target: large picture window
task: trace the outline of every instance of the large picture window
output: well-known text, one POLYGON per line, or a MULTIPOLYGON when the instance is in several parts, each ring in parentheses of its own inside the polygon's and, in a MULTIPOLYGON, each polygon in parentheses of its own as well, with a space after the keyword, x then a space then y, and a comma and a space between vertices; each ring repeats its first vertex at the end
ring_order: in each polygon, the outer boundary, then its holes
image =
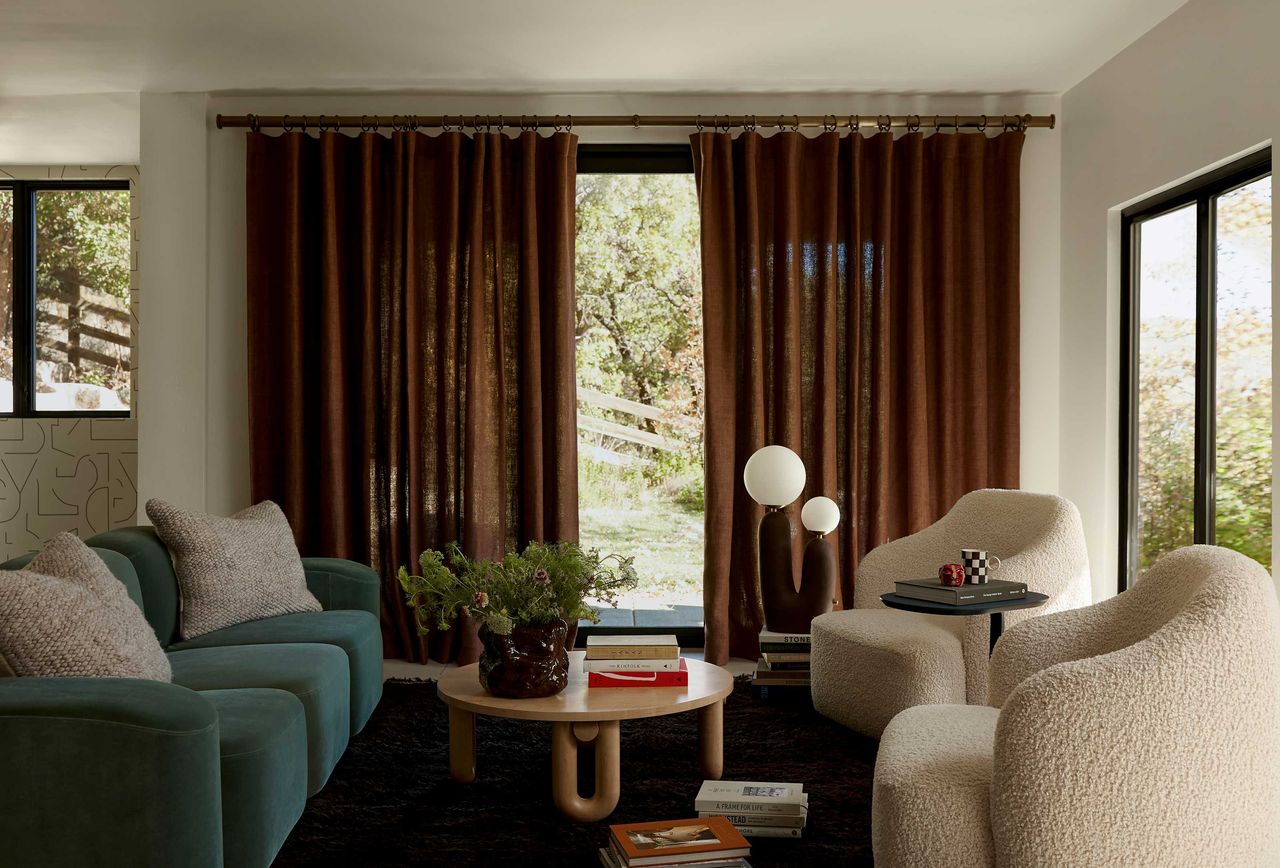
POLYGON ((1123 288, 1122 322, 1121 539, 1120 591, 1162 555, 1185 544, 1216 544, 1235 549, 1270 567, 1272 538, 1271 253, 1271 167, 1268 149, 1124 211, 1122 232, 1123 288))
POLYGON ((600 631, 676 632, 683 644, 702 645, 704 541, 703 486, 703 370, 698 203, 688 145, 612 146, 581 145, 578 157, 576 263, 580 539, 584 545, 635 556, 640 585, 614 609, 602 609, 600 631))
POLYGON ((128 415, 131 401, 131 325, 129 307, 131 259, 128 181, 0 181, 0 414, 13 416, 128 415))

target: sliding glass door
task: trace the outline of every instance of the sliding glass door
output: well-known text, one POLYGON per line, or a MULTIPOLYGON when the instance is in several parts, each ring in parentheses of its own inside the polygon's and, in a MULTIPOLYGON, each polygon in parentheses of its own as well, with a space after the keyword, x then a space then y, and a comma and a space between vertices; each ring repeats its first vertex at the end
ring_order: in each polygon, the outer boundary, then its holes
POLYGON ((1272 531, 1271 318, 1271 184, 1269 151, 1251 157, 1125 211, 1123 249, 1125 288, 1122 314, 1121 591, 1164 553, 1196 542, 1232 547, 1270 567, 1272 531))

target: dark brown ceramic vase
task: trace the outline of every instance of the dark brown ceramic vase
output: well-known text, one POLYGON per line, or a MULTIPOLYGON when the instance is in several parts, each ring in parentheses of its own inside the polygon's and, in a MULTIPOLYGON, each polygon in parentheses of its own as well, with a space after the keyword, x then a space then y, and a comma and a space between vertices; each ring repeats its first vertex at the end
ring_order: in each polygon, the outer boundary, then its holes
POLYGON ((497 635, 482 625, 478 634, 482 644, 482 651, 479 663, 480 684, 492 695, 507 698, 539 698, 557 694, 567 686, 569 662, 566 644, 568 625, 562 619, 543 624, 516 625, 509 635, 497 635))

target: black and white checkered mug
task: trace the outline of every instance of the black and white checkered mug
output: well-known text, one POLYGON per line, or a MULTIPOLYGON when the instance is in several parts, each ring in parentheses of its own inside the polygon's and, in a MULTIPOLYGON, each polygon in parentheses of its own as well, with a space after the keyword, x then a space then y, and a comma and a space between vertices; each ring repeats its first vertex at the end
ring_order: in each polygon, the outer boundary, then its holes
POLYGON ((991 574, 1000 568, 1001 564, 1000 559, 984 550, 973 548, 961 548, 961 563, 964 571, 966 584, 984 584, 988 582, 991 574))

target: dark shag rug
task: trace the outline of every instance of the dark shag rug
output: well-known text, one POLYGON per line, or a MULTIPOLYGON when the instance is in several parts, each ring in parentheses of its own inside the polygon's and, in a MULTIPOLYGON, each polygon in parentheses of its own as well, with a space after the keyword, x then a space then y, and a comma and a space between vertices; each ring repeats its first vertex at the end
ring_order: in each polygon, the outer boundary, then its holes
MULTIPOLYGON (((447 865, 512 866, 596 866, 598 849, 608 842, 607 824, 693 817, 693 802, 700 783, 695 713, 621 722, 621 797, 615 812, 602 823, 574 824, 555 811, 550 795, 550 724, 477 717, 477 778, 471 785, 454 784, 447 775, 447 710, 431 681, 387 681, 382 702, 364 731, 354 739, 325 788, 311 800, 276 861, 276 866, 447 865)), ((746 681, 740 679, 726 704, 724 734, 725 780, 802 781, 810 797, 809 821, 802 840, 753 839, 750 861, 755 868, 871 864, 870 809, 876 741, 858 735, 817 714, 807 705, 753 701, 746 681)), ((580 750, 584 796, 590 780, 586 767, 591 752, 580 750)))

